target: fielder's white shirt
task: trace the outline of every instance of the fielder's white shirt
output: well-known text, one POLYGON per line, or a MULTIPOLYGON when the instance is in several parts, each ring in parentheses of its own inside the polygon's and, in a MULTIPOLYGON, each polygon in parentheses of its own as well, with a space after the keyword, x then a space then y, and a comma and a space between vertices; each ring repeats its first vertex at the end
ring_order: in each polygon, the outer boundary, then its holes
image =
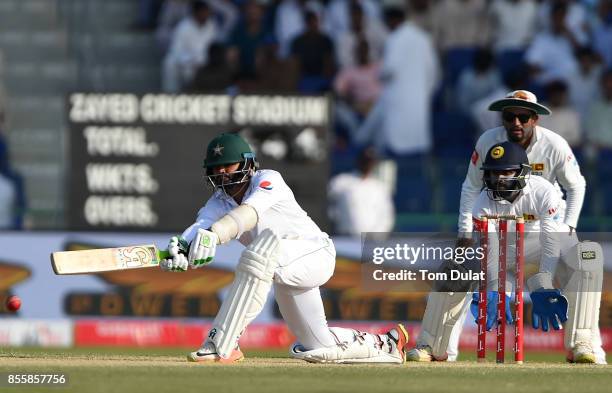
MULTIPOLYGON (((472 213, 475 220, 487 215, 507 215, 522 216, 525 220, 525 233, 527 237, 531 233, 539 233, 540 243, 542 248, 540 264, 540 271, 547 271, 553 274, 560 255, 559 234, 564 230, 560 224, 562 220, 561 210, 563 205, 563 201, 554 186, 542 177, 536 176, 529 176, 527 184, 516 199, 511 203, 505 200, 495 201, 490 198, 486 190, 481 191, 475 202, 472 213)), ((497 220, 489 223, 488 232, 497 232, 497 220)), ((508 233, 515 232, 515 226, 511 221, 508 225, 508 233)))
MULTIPOLYGON (((567 142, 559 135, 543 127, 536 126, 531 142, 526 151, 532 169, 531 176, 546 179, 555 186, 558 196, 562 199, 562 194, 559 184, 566 192, 566 201, 562 201, 560 212, 563 222, 572 227, 576 227, 584 199, 586 183, 571 149, 567 142)), ((467 176, 462 186, 459 221, 458 225, 460 233, 468 234, 472 232, 472 212, 475 201, 483 187, 483 173, 480 169, 488 151, 495 144, 508 141, 507 134, 504 127, 497 127, 484 132, 478 140, 470 161, 467 176)))
MULTIPOLYGON (((292 191, 284 181, 280 173, 273 170, 257 170, 251 180, 242 202, 242 203, 253 207, 257 213, 258 221, 255 227, 250 231, 244 233, 238 240, 245 246, 252 242, 264 229, 271 228, 280 238, 298 238, 312 240, 320 239, 324 241, 328 238, 327 234, 320 229, 296 201, 292 191)), ((238 206, 234 199, 230 197, 220 190, 216 190, 206 204, 198 212, 196 222, 184 231, 182 236, 189 242, 193 241, 199 228, 206 229, 210 228, 212 224, 238 206)))

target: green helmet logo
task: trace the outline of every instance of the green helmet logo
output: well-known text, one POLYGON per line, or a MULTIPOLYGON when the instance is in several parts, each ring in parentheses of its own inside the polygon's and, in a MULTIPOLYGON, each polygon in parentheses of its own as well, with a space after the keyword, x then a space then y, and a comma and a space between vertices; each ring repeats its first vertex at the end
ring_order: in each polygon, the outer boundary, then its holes
POLYGON ((243 162, 248 158, 255 159, 255 155, 249 145, 242 137, 237 134, 227 133, 223 133, 212 140, 208 145, 203 167, 209 169, 216 166, 232 164, 232 163, 243 162))

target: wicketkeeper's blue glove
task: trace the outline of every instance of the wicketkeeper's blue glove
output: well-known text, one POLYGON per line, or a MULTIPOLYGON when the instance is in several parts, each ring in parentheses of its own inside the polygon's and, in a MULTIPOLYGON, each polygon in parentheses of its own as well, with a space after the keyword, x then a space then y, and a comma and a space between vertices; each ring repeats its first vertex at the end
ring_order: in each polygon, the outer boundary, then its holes
POLYGON ((538 289, 530 294, 532 305, 532 324, 534 329, 538 329, 541 325, 542 330, 546 333, 549 329, 549 320, 555 330, 559 330, 562 323, 568 320, 568 299, 563 295, 561 295, 559 289, 538 289))
MULTIPOLYGON (((490 331, 497 321, 497 315, 498 291, 488 291, 487 296, 487 313, 486 330, 490 331)), ((507 324, 513 324, 514 321, 512 312, 510 307, 511 299, 506 293, 506 299, 505 308, 506 318, 507 324)), ((473 294, 472 301, 470 307, 471 312, 477 322, 478 316, 478 298, 479 294, 477 292, 473 294)))

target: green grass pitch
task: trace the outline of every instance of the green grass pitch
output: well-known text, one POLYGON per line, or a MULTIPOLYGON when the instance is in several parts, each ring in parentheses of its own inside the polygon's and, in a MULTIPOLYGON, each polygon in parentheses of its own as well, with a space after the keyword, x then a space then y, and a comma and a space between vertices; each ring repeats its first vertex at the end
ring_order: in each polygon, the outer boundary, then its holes
POLYGON ((61 373, 68 375, 69 381, 67 387, 22 387, 0 388, 4 392, 169 392, 173 393, 196 392, 202 393, 301 392, 462 392, 470 393, 575 392, 583 393, 608 391, 612 385, 612 366, 570 365, 563 363, 563 353, 526 353, 526 364, 521 366, 512 364, 496 365, 493 360, 483 364, 476 363, 474 357, 466 353, 460 361, 453 363, 442 363, 391 365, 317 365, 289 359, 285 351, 246 351, 247 360, 234 365, 208 365, 188 363, 185 359, 188 349, 157 349, 88 348, 68 349, 0 348, 0 372, 61 373))

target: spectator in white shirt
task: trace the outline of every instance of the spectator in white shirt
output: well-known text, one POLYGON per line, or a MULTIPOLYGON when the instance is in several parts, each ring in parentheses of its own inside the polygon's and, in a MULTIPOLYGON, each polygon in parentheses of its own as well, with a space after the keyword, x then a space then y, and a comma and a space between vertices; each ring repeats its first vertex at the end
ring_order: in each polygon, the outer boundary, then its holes
POLYGON ((546 87, 547 103, 552 112, 549 116, 543 116, 539 123, 544 127, 555 132, 563 137, 573 149, 579 148, 582 144, 583 140, 583 135, 578 112, 570 106, 568 100, 569 96, 567 84, 564 81, 559 80, 549 82, 546 87))
POLYGON ((612 0, 600 0, 599 2, 597 16, 598 14, 598 21, 599 25, 593 29, 593 45, 595 49, 603 59, 604 63, 608 67, 612 67, 612 0))
POLYGON ((493 19, 492 27, 493 29, 493 46, 495 51, 516 50, 525 49, 535 34, 537 22, 537 6, 535 1, 531 0, 494 0, 490 7, 490 12, 493 19))
POLYGON ((335 37, 336 43, 336 55, 340 68, 357 65, 357 60, 355 56, 357 45, 360 40, 366 40, 369 47, 369 55, 371 61, 377 61, 381 59, 386 36, 386 30, 381 22, 377 19, 372 18, 368 19, 364 12, 363 7, 357 3, 350 6, 350 29, 345 32, 338 37, 335 37))
POLYGON ((371 0, 331 0, 325 10, 323 21, 324 30, 332 37, 338 37, 350 29, 350 9, 351 5, 356 4, 360 5, 363 9, 367 19, 382 20, 381 14, 380 3, 379 1, 371 0))
POLYGON ((212 17, 210 8, 207 2, 200 0, 192 1, 191 10, 191 15, 179 23, 173 36, 169 51, 163 62, 162 88, 165 92, 174 93, 178 92, 193 79, 197 69, 207 63, 208 47, 217 39, 218 29, 216 23, 212 17))
POLYGON ((540 30, 550 30, 552 20, 548 17, 553 8, 560 5, 567 9, 564 19, 565 24, 579 43, 584 46, 589 40, 587 28, 587 12, 584 5, 580 1, 570 0, 549 0, 540 2, 540 7, 538 11, 538 19, 540 22, 540 30))
POLYGON ((377 163, 377 158, 373 148, 366 148, 360 154, 357 164, 357 172, 339 174, 332 178, 328 187, 329 205, 328 211, 336 234, 358 236, 365 232, 389 232, 393 229, 395 217, 393 202, 388 186, 372 175, 377 163))
POLYGON ((552 80, 559 79, 567 80, 569 76, 577 70, 577 63, 574 56, 574 51, 580 46, 578 41, 571 30, 566 26, 567 5, 563 3, 555 3, 550 10, 550 29, 537 34, 535 38, 525 54, 525 60, 530 67, 536 82, 540 84, 545 84, 552 80))
POLYGON ((278 43, 278 55, 282 60, 289 56, 290 45, 293 39, 303 32, 305 28, 304 21, 304 12, 307 10, 317 13, 321 20, 323 13, 323 7, 318 1, 310 0, 282 0, 277 9, 274 21, 274 27, 276 39, 278 43))
POLYGON ((580 48, 576 53, 579 67, 571 74, 568 80, 570 98, 570 102, 573 108, 578 112, 583 126, 586 119, 588 108, 593 101, 598 98, 600 78, 603 70, 603 68, 599 61, 597 54, 589 47, 580 48))
POLYGON ((490 50, 482 48, 475 52, 473 66, 462 71, 457 82, 456 93, 457 102, 460 110, 464 112, 469 112, 470 106, 476 101, 487 96, 502 86, 501 76, 494 62, 494 57, 490 50))
POLYGON ((431 116, 431 101, 440 78, 439 59, 430 35, 409 20, 405 20, 405 15, 403 9, 395 9, 386 12, 386 18, 392 31, 388 37, 382 62, 381 75, 383 86, 381 96, 356 134, 356 142, 364 144, 373 142, 380 151, 394 155, 421 155, 429 153, 432 145, 431 116))
POLYGON ((602 74, 600 82, 601 84, 601 98, 593 102, 590 106, 586 123, 586 132, 589 143, 593 145, 598 150, 603 149, 612 150, 612 67, 602 74))

